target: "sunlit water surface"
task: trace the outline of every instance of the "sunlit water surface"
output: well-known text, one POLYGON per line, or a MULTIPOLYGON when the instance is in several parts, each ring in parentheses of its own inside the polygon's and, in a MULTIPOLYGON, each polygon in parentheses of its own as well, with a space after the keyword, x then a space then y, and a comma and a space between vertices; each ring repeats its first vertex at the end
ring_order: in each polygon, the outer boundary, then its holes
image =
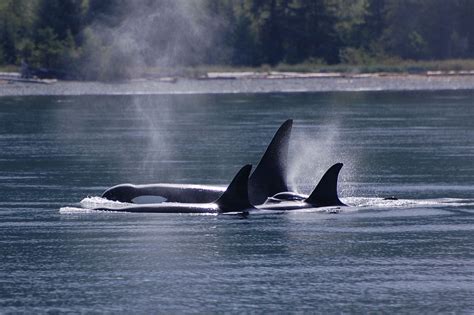
POLYGON ((48 311, 152 313, 157 312, 279 311, 358 312, 474 312, 474 92, 455 91, 451 92, 403 92, 241 95, 28 97, 0 97, 0 312, 44 312, 48 311), (251 215, 246 218, 234 215, 204 215, 97 213, 78 209, 88 203, 104 202, 97 198, 108 187, 122 182, 143 183, 164 182, 226 185, 243 163, 256 163, 278 126, 288 118, 295 118, 290 156, 289 179, 295 190, 306 193, 312 189, 324 171, 335 162, 344 162, 339 186, 342 199, 352 206, 337 214, 317 210, 251 215), (393 195, 399 200, 382 200, 393 195))

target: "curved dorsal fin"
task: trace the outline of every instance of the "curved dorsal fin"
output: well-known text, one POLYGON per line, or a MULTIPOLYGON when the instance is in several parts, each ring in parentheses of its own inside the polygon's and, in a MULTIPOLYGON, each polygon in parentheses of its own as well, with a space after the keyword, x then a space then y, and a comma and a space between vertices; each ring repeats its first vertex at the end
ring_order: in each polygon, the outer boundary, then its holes
POLYGON ((252 165, 248 164, 241 168, 235 176, 224 193, 215 201, 219 208, 219 212, 223 213, 226 212, 237 212, 253 208, 249 200, 248 189, 248 181, 249 175, 251 171, 252 165))
POLYGON ((338 199, 337 186, 338 176, 341 169, 343 165, 342 163, 336 163, 328 169, 321 179, 316 187, 313 191, 305 201, 307 203, 316 206, 320 207, 329 206, 346 206, 338 199))
POLYGON ((288 191, 287 182, 287 164, 289 141, 291 133, 293 121, 292 119, 287 119, 280 127, 274 136, 254 171, 249 178, 249 189, 250 199, 253 204, 260 204, 264 202, 266 198, 282 191, 288 191))

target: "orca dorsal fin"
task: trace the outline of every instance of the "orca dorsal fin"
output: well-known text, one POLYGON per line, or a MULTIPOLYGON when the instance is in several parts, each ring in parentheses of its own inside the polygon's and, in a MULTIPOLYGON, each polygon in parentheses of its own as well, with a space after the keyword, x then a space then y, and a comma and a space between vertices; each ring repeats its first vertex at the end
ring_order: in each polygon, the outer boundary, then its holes
POLYGON ((252 174, 249 179, 249 189, 250 199, 253 204, 260 204, 264 202, 266 198, 282 191, 288 191, 287 180, 288 150, 290 137, 293 123, 293 119, 288 119, 280 126, 252 174))
POLYGON ((253 208, 249 200, 248 189, 248 179, 253 165, 248 164, 248 165, 243 166, 235 176, 224 193, 215 201, 219 208, 219 213, 232 212, 238 212, 252 208, 253 208))
POLYGON ((343 165, 342 163, 336 163, 328 169, 321 179, 316 187, 313 191, 305 201, 307 203, 316 206, 320 207, 329 206, 346 206, 338 199, 337 186, 338 176, 341 169, 343 165))

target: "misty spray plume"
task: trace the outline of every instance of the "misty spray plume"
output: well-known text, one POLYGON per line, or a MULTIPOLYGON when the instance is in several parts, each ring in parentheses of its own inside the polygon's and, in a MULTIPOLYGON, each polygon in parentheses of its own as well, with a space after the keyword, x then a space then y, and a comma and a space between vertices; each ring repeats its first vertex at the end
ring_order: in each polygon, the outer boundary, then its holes
POLYGON ((107 16, 97 17, 89 28, 84 31, 84 50, 83 71, 86 76, 93 77, 102 80, 117 80, 142 76, 151 67, 161 73, 184 66, 197 65, 204 62, 209 62, 213 57, 212 52, 218 38, 219 20, 209 15, 205 0, 134 0, 123 2, 113 17, 107 16))
POLYGON ((340 128, 337 122, 322 126, 319 130, 313 131, 307 130, 293 135, 290 151, 288 182, 292 190, 304 193, 310 193, 330 166, 341 161, 344 165, 339 180, 339 189, 343 192, 343 182, 347 182, 353 175, 352 169, 357 160, 356 156, 352 153, 348 156, 349 153, 344 150, 343 142, 341 139, 340 128))

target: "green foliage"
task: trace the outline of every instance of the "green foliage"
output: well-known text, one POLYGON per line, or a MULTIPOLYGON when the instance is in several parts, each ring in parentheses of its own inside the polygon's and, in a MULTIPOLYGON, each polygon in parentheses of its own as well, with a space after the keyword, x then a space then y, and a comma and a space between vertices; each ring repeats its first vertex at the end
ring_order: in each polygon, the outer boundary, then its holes
POLYGON ((373 57, 365 50, 363 49, 359 49, 351 47, 347 47, 340 50, 339 56, 341 63, 352 65, 358 65, 369 64, 373 61, 373 57))
POLYGON ((0 49, 3 53, 3 61, 7 64, 13 64, 18 62, 19 55, 18 46, 24 39, 31 38, 35 16, 37 1, 33 0, 0 0, 0 49))
POLYGON ((38 16, 36 23, 36 28, 40 30, 50 28, 59 40, 64 40, 68 36, 68 32, 74 36, 78 35, 82 27, 82 21, 84 17, 84 10, 86 7, 84 0, 40 0, 39 5, 37 10, 38 16))

